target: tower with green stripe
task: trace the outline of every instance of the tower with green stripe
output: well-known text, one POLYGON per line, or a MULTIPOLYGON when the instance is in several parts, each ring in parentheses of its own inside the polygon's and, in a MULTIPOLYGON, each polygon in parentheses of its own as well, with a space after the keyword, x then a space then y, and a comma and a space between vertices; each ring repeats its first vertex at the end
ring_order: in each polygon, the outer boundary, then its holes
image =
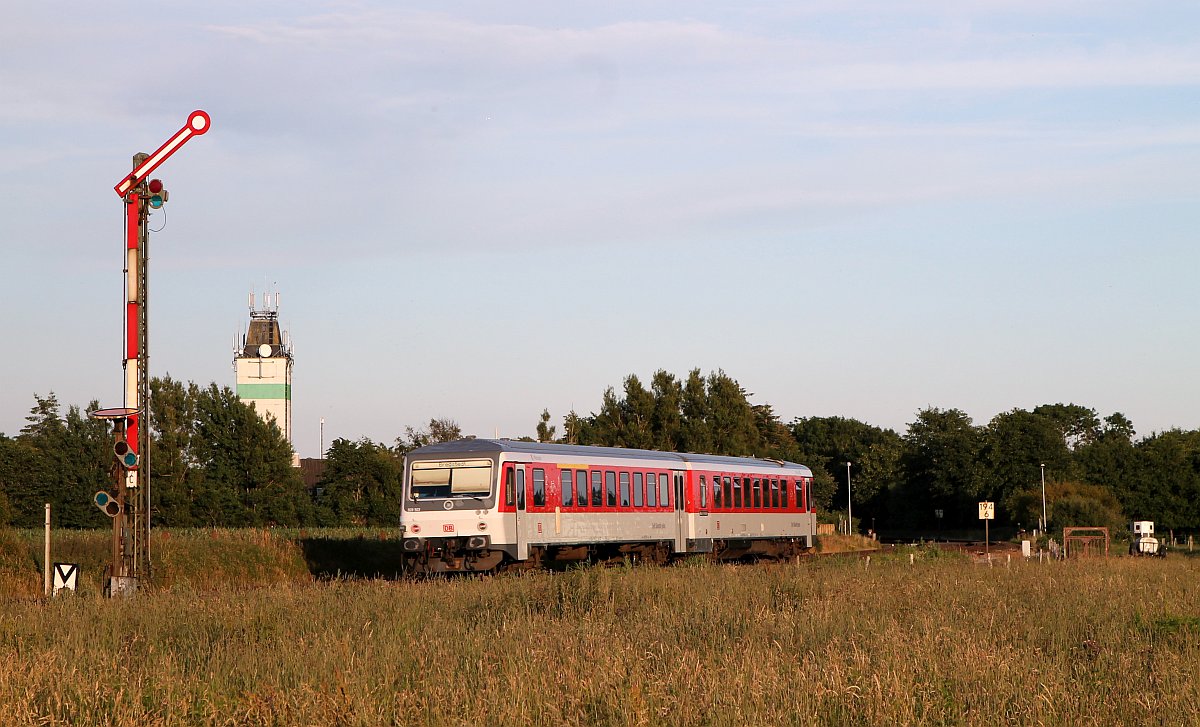
POLYGON ((273 420, 291 444, 292 438, 292 383, 293 359, 291 345, 287 333, 281 330, 279 319, 279 294, 263 293, 261 307, 256 306, 256 295, 251 293, 249 299, 250 317, 246 331, 235 350, 234 361, 237 395, 244 401, 253 405, 260 416, 269 421, 273 420))

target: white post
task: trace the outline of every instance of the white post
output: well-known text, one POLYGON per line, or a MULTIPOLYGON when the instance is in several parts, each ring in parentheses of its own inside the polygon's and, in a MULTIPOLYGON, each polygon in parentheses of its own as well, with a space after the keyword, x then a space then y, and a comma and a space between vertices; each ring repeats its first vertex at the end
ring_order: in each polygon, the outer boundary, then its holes
POLYGON ((848 496, 848 502, 847 533, 853 535, 852 516, 851 489, 851 478, 850 474, 851 466, 851 462, 846 462, 847 472, 848 496))
POLYGON ((1045 478, 1044 474, 1045 468, 1045 463, 1040 464, 1042 492, 1043 508, 1043 514, 1041 526, 1042 532, 1045 533, 1048 526, 1045 489, 1045 478))
POLYGON ((51 517, 51 507, 50 503, 45 503, 45 525, 44 548, 44 590, 46 595, 49 596, 51 592, 51 565, 50 561, 51 555, 50 537, 51 517))

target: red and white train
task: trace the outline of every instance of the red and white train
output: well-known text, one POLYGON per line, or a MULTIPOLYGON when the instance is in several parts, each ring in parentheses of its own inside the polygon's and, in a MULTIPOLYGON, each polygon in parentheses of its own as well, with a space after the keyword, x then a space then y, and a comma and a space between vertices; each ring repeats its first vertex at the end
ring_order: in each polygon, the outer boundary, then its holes
POLYGON ((404 467, 402 531, 407 564, 414 573, 475 572, 575 561, 633 558, 662 563, 681 555, 698 553, 725 560, 759 556, 787 557, 813 547, 817 519, 810 495, 812 472, 807 466, 774 460, 530 442, 501 439, 465 439, 418 448, 407 454, 404 467))

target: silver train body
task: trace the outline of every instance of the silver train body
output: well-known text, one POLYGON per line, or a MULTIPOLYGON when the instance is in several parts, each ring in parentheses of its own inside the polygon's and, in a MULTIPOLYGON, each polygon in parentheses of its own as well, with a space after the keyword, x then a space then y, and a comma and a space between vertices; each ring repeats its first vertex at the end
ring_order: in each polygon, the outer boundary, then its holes
POLYGON ((773 460, 489 439, 466 439, 418 448, 405 457, 401 526, 406 564, 413 572, 480 572, 578 561, 630 559, 663 562, 692 553, 719 559, 792 556, 813 547, 816 530, 816 514, 810 498, 812 471, 803 465, 773 460))

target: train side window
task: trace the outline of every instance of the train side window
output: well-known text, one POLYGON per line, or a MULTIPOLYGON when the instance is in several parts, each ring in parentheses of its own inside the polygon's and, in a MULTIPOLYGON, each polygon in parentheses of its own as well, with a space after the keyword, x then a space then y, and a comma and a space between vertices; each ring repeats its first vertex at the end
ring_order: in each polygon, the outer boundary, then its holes
POLYGON ((591 506, 598 508, 603 506, 602 472, 598 471, 591 471, 591 506))
POLYGON ((720 476, 713 475, 712 480, 712 491, 713 509, 721 509, 723 506, 723 490, 721 484, 721 480, 720 476))
POLYGON ((668 475, 664 473, 658 474, 659 494, 659 507, 670 507, 672 503, 670 496, 670 479, 668 475))
POLYGON ((789 506, 789 484, 787 480, 780 480, 781 508, 786 510, 789 506))
POLYGON ((743 507, 743 498, 742 477, 733 477, 734 507, 740 509, 743 507))
POLYGON ((633 475, 633 506, 640 509, 644 504, 644 474, 636 471, 633 475))
POLYGON ((657 507, 657 492, 655 482, 655 474, 651 472, 646 474, 647 491, 646 494, 647 498, 646 502, 647 506, 652 508, 657 507))
POLYGON ((804 505, 805 503, 803 489, 803 478, 797 478, 795 481, 795 494, 796 506, 802 510, 805 510, 804 505))
POLYGON ((560 470, 560 485, 562 506, 569 507, 573 505, 573 483, 571 470, 560 470))
POLYGON ((778 479, 771 479, 770 483, 771 508, 778 509, 780 505, 779 496, 779 483, 778 479))
POLYGON ((708 497, 707 499, 708 491, 705 476, 701 475, 700 478, 700 509, 705 511, 708 507, 708 497))
POLYGON ((620 507, 628 508, 630 505, 630 474, 627 472, 621 472, 619 475, 620 499, 620 507))
POLYGON ((581 508, 586 507, 588 503, 587 486, 587 472, 584 470, 577 470, 575 473, 575 485, 577 506, 581 508))
POLYGON ((544 507, 546 503, 545 470, 541 468, 534 468, 532 477, 533 499, 533 506, 538 507, 544 507))
POLYGON ((614 471, 605 471, 604 475, 605 481, 606 503, 608 507, 617 507, 616 477, 614 471))
POLYGON ((513 506, 515 503, 515 474, 513 466, 505 469, 505 506, 513 506))
POLYGON ((526 506, 525 479, 525 471, 524 466, 518 466, 516 470, 516 488, 517 506, 518 510, 524 511, 526 506))

